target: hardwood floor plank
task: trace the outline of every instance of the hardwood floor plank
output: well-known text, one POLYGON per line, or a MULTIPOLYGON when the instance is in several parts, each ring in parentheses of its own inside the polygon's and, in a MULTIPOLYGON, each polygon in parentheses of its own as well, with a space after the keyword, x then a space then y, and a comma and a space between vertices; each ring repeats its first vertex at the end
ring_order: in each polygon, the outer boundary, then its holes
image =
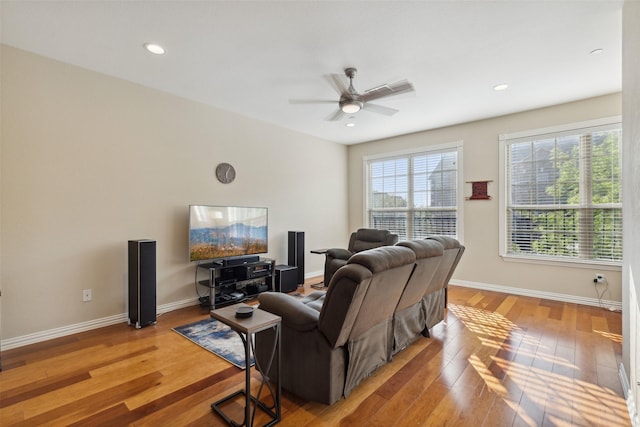
MULTIPOLYGON (((439 354, 442 350, 442 344, 436 341, 432 341, 424 349, 407 361, 404 366, 382 384, 375 392, 378 395, 389 401, 403 389, 415 381, 427 381, 427 378, 435 377, 436 371, 430 370, 428 364, 434 365, 434 369, 439 367, 441 363, 439 354)), ((400 358, 396 356, 392 363, 401 363, 400 358)), ((418 347, 415 345, 404 350, 413 350, 418 347)))
POLYGON ((69 427, 81 427, 90 426, 94 427, 103 426, 112 426, 112 420, 121 415, 125 415, 129 413, 129 410, 124 403, 120 403, 110 407, 96 413, 90 415, 90 419, 84 418, 69 424, 69 427))
POLYGON ((154 370, 136 369, 144 367, 141 364, 138 368, 134 366, 125 378, 111 377, 102 378, 102 379, 92 377, 84 381, 74 383, 63 388, 53 390, 45 394, 41 394, 23 401, 17 402, 10 406, 3 409, 3 412, 19 411, 23 412, 26 419, 28 419, 54 410, 59 407, 71 404, 80 400, 94 398, 102 393, 108 393, 116 387, 125 384, 132 384, 141 377, 153 376, 156 382, 161 375, 154 370))
POLYGON ((88 346, 86 342, 81 341, 79 334, 75 334, 49 340, 13 349, 11 352, 6 352, 3 356, 3 368, 7 370, 9 365, 15 365, 19 366, 45 358, 55 357, 56 355, 69 353, 75 349, 84 349, 88 346))
POLYGON ((76 374, 59 376, 42 380, 32 383, 25 384, 16 388, 2 391, 0 403, 0 409, 50 392, 54 390, 60 389, 82 381, 87 381, 90 377, 89 373, 85 372, 76 374))
POLYGON ((489 312, 495 312, 501 305, 506 297, 507 296, 503 294, 493 293, 490 298, 485 298, 484 302, 482 306, 482 309, 489 312))
POLYGON ((515 408, 517 408, 517 402, 514 402, 504 397, 496 398, 493 405, 484 418, 481 424, 477 424, 483 427, 508 426, 512 425, 517 414, 515 408))
POLYGON ((403 367, 402 378, 397 375, 383 384, 375 393, 386 398, 382 407, 368 419, 372 426, 383 426, 394 425, 398 420, 416 417, 406 413, 416 404, 423 408, 427 406, 435 406, 436 402, 432 390, 438 390, 441 386, 435 383, 440 374, 441 358, 438 354, 442 352, 442 346, 433 344, 427 347, 403 367), (394 393, 387 392, 390 383, 394 383, 394 393))
POLYGON ((61 402, 54 396, 49 396, 53 403, 47 406, 47 410, 43 411, 37 411, 37 415, 32 416, 28 416, 24 419, 33 425, 43 425, 50 424, 52 419, 59 425, 65 425, 81 421, 100 413, 106 408, 116 405, 121 405, 123 400, 153 386, 161 376, 158 372, 147 374, 130 381, 115 386, 65 403, 61 402))
MULTIPOLYGON (((25 385, 25 384, 47 379, 51 373, 51 368, 57 363, 61 365, 59 370, 55 371, 54 375, 60 375, 71 374, 78 371, 77 364, 73 363, 74 357, 69 358, 66 354, 64 357, 65 363, 58 363, 58 356, 53 356, 48 359, 42 354, 42 359, 33 359, 28 363, 23 360, 24 363, 20 364, 16 367, 9 368, 3 365, 2 377, 3 381, 0 385, 0 391, 8 390, 25 385)), ((95 351, 101 351, 92 347, 75 354, 76 358, 88 350, 91 354, 95 351)), ((7 353, 11 354, 12 350, 3 353, 2 360, 4 362, 5 358, 4 354, 7 353)))
POLYGON ((553 301, 547 300, 543 300, 539 303, 541 307, 545 307, 549 309, 548 314, 548 319, 561 320, 563 313, 563 307, 564 303, 560 302, 553 301))
MULTIPOLYGON (((471 393, 471 404, 464 407, 460 413, 459 420, 453 424, 462 425, 469 425, 469 420, 473 420, 474 423, 482 424, 487 414, 495 404, 496 399, 500 399, 503 390, 499 380, 493 378, 485 363, 478 359, 472 357, 470 361, 470 366, 479 380, 474 387, 470 384, 461 384, 461 387, 470 387, 465 393, 471 393)), ((451 392, 457 392, 455 385, 451 392)))
POLYGON ((496 313, 506 317, 508 313, 510 313, 517 304, 518 298, 514 296, 510 295, 506 295, 506 296, 501 302, 501 304, 493 311, 496 313))
MULTIPOLYGON (((439 419, 440 415, 437 411, 442 401, 449 392, 449 388, 437 382, 432 382, 424 390, 421 395, 416 397, 408 406, 400 416, 391 411, 387 413, 387 419, 392 421, 387 425, 400 427, 412 425, 413 426, 422 426, 437 425, 430 422, 435 413, 439 419)), ((406 396, 404 400, 411 401, 411 396, 406 396)))
POLYGON ((556 348, 554 356, 553 365, 551 371, 555 374, 561 375, 573 381, 576 370, 575 359, 575 348, 559 344, 556 348))
MULTIPOLYGON (((362 418, 361 414, 368 414, 369 420, 374 419, 379 410, 387 403, 387 400, 375 393, 373 393, 364 400, 361 403, 354 411, 341 419, 340 426, 348 427, 349 426, 362 426, 362 418)), ((370 426, 380 425, 372 421, 369 425, 370 426)))
POLYGON ((615 311, 605 310, 604 312, 604 316, 607 322, 607 328, 610 333, 618 335, 621 340, 622 328, 622 324, 620 321, 620 317, 621 313, 619 311, 615 311))
POLYGON ((590 308, 584 308, 578 312, 576 316, 576 328, 578 331, 591 333, 592 329, 592 313, 590 308))
MULTIPOLYGON (((176 414, 175 409, 178 403, 188 406, 188 402, 195 394, 206 391, 207 397, 206 401, 210 404, 227 393, 228 389, 223 385, 224 381, 237 374, 238 369, 234 366, 230 366, 222 371, 214 374, 188 385, 150 401, 143 405, 132 408, 129 413, 119 415, 115 418, 109 420, 112 425, 131 425, 135 422, 149 417, 144 423, 138 424, 143 426, 146 422, 153 421, 156 417, 150 417, 155 414, 161 419, 166 415, 176 414)), ((210 405, 206 412, 211 413, 210 405)), ((178 418, 174 415, 170 418, 178 418)))

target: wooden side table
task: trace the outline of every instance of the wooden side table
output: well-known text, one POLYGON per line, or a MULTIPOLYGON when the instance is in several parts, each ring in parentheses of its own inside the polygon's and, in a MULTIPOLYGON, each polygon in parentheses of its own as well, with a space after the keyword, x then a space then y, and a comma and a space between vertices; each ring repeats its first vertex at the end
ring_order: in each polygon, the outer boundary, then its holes
POLYGON ((261 410, 271 417, 271 421, 263 425, 268 426, 276 425, 281 419, 281 382, 279 376, 275 381, 275 385, 270 383, 271 379, 267 376, 273 362, 277 363, 278 377, 281 369, 281 317, 260 309, 255 309, 252 316, 247 318, 239 318, 235 316, 237 308, 245 304, 237 304, 210 311, 211 317, 227 325, 239 335, 243 342, 245 349, 245 388, 238 391, 211 404, 212 409, 222 417, 231 426, 252 426, 257 408, 261 410), (274 327, 276 332, 270 359, 266 366, 261 366, 255 354, 254 339, 256 333, 274 327), (244 421, 240 424, 232 420, 222 411, 221 406, 228 401, 235 399, 239 395, 245 395, 245 410, 244 421), (260 373, 262 380, 256 396, 251 395, 251 373, 250 360, 253 353, 256 370, 260 373), (270 392, 274 402, 270 407, 260 400, 260 395, 265 385, 270 392))
MULTIPOLYGON (((310 253, 315 254, 326 255, 326 254, 329 249, 327 248, 322 248, 320 249, 314 249, 310 251, 310 253)), ((313 288, 316 289, 322 289, 327 286, 328 286, 328 284, 324 284, 324 281, 321 281, 321 282, 309 285, 313 288)))

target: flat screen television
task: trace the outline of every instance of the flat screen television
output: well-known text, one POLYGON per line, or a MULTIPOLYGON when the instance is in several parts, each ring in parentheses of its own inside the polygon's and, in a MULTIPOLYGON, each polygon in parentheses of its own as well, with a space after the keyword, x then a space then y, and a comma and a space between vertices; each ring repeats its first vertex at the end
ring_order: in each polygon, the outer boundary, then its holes
POLYGON ((189 253, 190 261, 201 261, 253 254, 268 253, 268 209, 264 207, 242 207, 220 206, 189 205, 189 253))

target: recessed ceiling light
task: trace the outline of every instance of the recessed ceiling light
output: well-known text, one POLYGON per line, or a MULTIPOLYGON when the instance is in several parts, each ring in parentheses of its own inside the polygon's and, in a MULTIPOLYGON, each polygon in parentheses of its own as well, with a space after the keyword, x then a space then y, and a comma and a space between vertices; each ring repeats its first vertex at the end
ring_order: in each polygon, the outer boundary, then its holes
POLYGON ((600 48, 596 49, 595 49, 590 52, 591 55, 597 55, 603 53, 604 49, 600 48))
POLYGON ((355 123, 351 122, 348 123, 347 122, 345 126, 348 127, 355 127, 355 123))
POLYGON ((158 55, 162 55, 165 53, 165 49, 161 46, 157 44, 153 43, 146 43, 143 45, 145 49, 151 53, 158 55))
POLYGON ((493 87, 494 90, 497 91, 501 91, 506 90, 509 86, 508 84, 504 83, 503 84, 499 84, 493 87))

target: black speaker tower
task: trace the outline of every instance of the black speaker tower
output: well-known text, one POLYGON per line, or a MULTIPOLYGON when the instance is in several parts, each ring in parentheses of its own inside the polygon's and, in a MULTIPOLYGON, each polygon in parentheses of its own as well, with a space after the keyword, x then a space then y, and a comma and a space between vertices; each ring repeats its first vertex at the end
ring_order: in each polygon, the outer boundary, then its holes
POLYGON ((139 328, 156 323, 156 241, 145 239, 140 240, 128 240, 129 287, 129 324, 139 328))
POLYGON ((304 232, 300 231, 288 231, 288 265, 297 267, 297 284, 304 284, 305 275, 304 260, 304 232))

